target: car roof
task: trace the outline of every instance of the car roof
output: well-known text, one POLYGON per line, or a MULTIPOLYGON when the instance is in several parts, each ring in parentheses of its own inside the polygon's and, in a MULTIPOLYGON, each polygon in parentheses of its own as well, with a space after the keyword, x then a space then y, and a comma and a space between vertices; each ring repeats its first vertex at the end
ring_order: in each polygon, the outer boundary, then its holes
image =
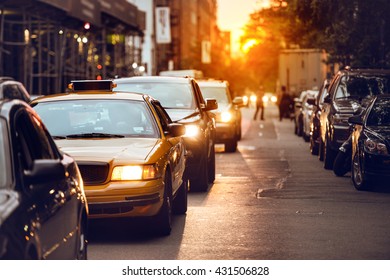
POLYGON ((350 69, 344 69, 340 71, 340 73, 344 73, 360 75, 370 75, 377 74, 381 75, 381 74, 385 75, 389 75, 390 73, 390 69, 376 69, 366 68, 368 69, 362 68, 355 68, 357 69, 352 68, 350 69))
POLYGON ((173 83, 188 83, 192 80, 194 80, 193 78, 189 77, 182 77, 162 76, 133 76, 135 77, 119 78, 118 78, 113 81, 117 84, 118 84, 130 82, 154 82, 173 83))
POLYGON ((15 81, 12 77, 4 76, 0 76, 0 83, 7 81, 15 81))
POLYGON ((126 92, 107 92, 89 91, 84 92, 72 93, 63 93, 48 95, 36 98, 32 102, 32 104, 37 103, 51 101, 59 101, 74 100, 97 99, 115 99, 124 100, 122 99, 130 100, 143 101, 146 95, 145 94, 126 92))
POLYGON ((226 87, 228 86, 228 82, 223 80, 214 80, 210 79, 212 80, 199 80, 197 81, 199 85, 200 86, 204 86, 206 85, 210 87, 226 87))

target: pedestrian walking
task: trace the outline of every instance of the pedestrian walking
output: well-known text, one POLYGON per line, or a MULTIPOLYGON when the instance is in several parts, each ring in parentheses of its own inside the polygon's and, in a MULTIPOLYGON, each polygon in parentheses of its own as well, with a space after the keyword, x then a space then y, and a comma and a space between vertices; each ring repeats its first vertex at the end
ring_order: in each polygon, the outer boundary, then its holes
POLYGON ((283 118, 286 117, 290 118, 291 107, 293 103, 293 99, 287 91, 286 87, 282 85, 281 90, 282 90, 281 97, 279 100, 279 118, 281 122, 283 118))
POLYGON ((261 85, 256 93, 256 110, 253 117, 253 120, 256 120, 259 113, 260 111, 260 120, 264 120, 264 103, 263 99, 264 95, 264 89, 261 85))

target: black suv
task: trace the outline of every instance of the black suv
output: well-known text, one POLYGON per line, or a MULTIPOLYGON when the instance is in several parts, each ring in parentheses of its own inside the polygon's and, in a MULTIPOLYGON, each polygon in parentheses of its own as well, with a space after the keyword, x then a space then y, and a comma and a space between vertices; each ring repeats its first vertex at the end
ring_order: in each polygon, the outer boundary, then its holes
POLYGON ((350 126, 348 122, 348 118, 361 111, 361 107, 366 103, 374 96, 389 92, 390 86, 390 70, 374 69, 352 69, 348 68, 338 72, 331 81, 328 90, 328 94, 325 96, 320 118, 321 136, 319 146, 319 157, 324 160, 324 169, 332 169, 334 160, 339 148, 344 141, 347 140, 350 134, 350 126))
POLYGON ((121 78, 113 80, 116 85, 113 91, 120 91, 135 92, 147 94, 160 101, 172 120, 186 126, 186 132, 184 139, 187 151, 187 156, 186 175, 190 182, 190 191, 207 191, 210 184, 214 183, 215 177, 215 147, 214 149, 216 131, 215 120, 215 116, 211 111, 218 108, 216 99, 207 99, 205 102, 198 84, 194 78, 187 77, 138 76, 140 77, 121 78))
POLYGON ((23 85, 23 84, 17 81, 10 77, 0 77, 0 99, 19 99, 24 101, 28 103, 32 100, 29 94, 23 85))

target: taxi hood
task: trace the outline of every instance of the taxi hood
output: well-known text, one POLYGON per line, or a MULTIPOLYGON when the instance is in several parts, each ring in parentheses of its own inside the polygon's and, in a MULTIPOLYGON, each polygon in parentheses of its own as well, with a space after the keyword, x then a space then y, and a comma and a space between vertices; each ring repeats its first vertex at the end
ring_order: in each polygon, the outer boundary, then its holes
POLYGON ((155 138, 118 138, 113 139, 77 139, 55 140, 58 147, 64 152, 75 158, 76 161, 98 161, 109 162, 113 160, 139 163, 143 163, 151 152, 155 147, 159 140, 155 138))

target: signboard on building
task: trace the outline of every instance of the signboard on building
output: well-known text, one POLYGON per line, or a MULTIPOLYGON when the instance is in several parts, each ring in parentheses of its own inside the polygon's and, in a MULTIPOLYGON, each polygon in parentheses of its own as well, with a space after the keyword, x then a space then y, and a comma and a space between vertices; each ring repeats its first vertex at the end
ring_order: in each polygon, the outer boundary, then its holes
POLYGON ((202 63, 206 64, 210 64, 211 62, 211 42, 206 40, 203 40, 201 45, 202 49, 201 53, 202 53, 201 57, 202 63))
POLYGON ((166 7, 157 7, 156 10, 156 43, 161 44, 167 44, 171 43, 171 38, 170 17, 170 8, 166 7))

